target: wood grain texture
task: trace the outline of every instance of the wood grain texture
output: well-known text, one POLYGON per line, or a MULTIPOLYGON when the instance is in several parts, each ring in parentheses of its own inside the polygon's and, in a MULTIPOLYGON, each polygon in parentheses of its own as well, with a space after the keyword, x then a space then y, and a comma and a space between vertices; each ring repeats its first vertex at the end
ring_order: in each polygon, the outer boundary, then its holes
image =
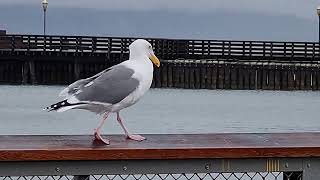
POLYGON ((92 140, 93 136, 83 135, 60 136, 20 135, 0 136, 0 161, 33 161, 68 160, 119 160, 142 159, 183 159, 206 158, 254 158, 277 157, 320 157, 320 133, 287 133, 265 134, 252 134, 242 133, 240 134, 197 134, 145 135, 148 140, 141 142, 137 142, 125 139, 123 135, 115 135, 105 136, 111 140, 111 145, 104 145, 92 140))

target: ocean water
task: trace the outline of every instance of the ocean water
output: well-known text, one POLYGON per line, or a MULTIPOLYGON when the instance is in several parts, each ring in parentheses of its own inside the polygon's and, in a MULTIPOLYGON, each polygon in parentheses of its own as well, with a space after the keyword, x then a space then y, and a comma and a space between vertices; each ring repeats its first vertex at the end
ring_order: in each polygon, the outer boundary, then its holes
MULTIPOLYGON (((303 132, 320 131, 320 92, 312 91, 277 91, 207 90, 158 89, 151 89, 137 104, 121 111, 124 122, 129 131, 133 133, 147 134, 154 133, 211 133, 260 132, 303 132)), ((27 134, 35 134, 39 135, 48 134, 92 134, 94 129, 98 124, 101 118, 100 116, 84 110, 72 110, 62 113, 42 111, 43 108, 62 99, 57 95, 64 86, 9 86, 1 85, 0 90, 0 135, 27 134)), ((104 126, 102 132, 104 134, 119 134, 123 133, 116 120, 116 115, 111 115, 104 126)))

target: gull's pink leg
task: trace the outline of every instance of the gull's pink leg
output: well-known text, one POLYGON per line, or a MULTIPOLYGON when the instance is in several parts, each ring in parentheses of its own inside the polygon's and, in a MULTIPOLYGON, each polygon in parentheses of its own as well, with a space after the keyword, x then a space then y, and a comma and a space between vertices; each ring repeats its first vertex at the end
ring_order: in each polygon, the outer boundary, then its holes
POLYGON ((104 139, 101 137, 100 130, 105 122, 109 114, 109 112, 106 112, 103 117, 98 127, 96 127, 98 128, 94 130, 94 135, 96 140, 99 140, 108 145, 110 144, 108 139, 104 139))
POLYGON ((121 118, 119 112, 117 112, 117 120, 121 126, 124 131, 126 136, 127 136, 128 139, 131 139, 137 141, 142 141, 146 139, 146 138, 140 135, 129 134, 123 123, 121 118))

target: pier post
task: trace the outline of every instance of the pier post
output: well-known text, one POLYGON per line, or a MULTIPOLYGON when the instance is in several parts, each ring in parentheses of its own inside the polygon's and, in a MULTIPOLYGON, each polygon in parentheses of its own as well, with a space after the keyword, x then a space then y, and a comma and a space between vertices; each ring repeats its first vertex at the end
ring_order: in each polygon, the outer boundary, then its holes
POLYGON ((37 84, 37 80, 36 76, 35 67, 34 61, 28 61, 24 63, 22 67, 22 84, 28 84, 29 82, 29 78, 31 82, 29 83, 33 84, 37 84))
POLYGON ((161 75, 161 81, 162 87, 167 88, 168 86, 168 80, 167 73, 168 75, 167 70, 167 63, 163 63, 161 69, 160 67, 161 75))
POLYGON ((189 70, 190 68, 189 63, 190 62, 186 61, 184 63, 184 88, 188 89, 190 86, 189 81, 190 77, 189 70))
POLYGON ((79 65, 77 58, 74 63, 74 74, 75 80, 81 79, 80 78, 80 63, 79 65))
POLYGON ((172 88, 173 86, 173 74, 172 76, 173 72, 173 67, 172 69, 173 63, 172 62, 168 62, 167 65, 168 66, 167 69, 168 72, 167 79, 168 82, 166 83, 168 84, 167 87, 172 88))
POLYGON ((35 69, 35 65, 34 61, 30 61, 28 62, 29 66, 29 68, 30 72, 29 70, 30 74, 31 84, 37 84, 36 74, 35 69))
POLYGON ((22 75, 21 73, 22 77, 22 84, 27 84, 28 83, 29 75, 29 67, 28 62, 24 62, 22 68, 22 75))
POLYGON ((237 65, 233 64, 231 66, 230 72, 231 76, 230 74, 231 78, 230 76, 231 85, 231 89, 237 89, 238 87, 237 88, 238 80, 237 82, 238 75, 237 71, 236 66, 237 65))

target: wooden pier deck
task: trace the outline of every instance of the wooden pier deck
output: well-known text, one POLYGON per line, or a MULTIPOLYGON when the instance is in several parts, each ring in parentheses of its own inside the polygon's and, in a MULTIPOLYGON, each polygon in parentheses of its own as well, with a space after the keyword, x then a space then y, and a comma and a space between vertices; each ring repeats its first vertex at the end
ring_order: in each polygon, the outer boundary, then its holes
MULTIPOLYGON (((161 88, 211 89, 254 89, 277 90, 320 90, 320 50, 318 42, 288 42, 252 41, 205 40, 167 39, 146 38, 153 45, 155 53, 160 59, 162 64, 160 69, 156 68, 154 74, 154 81, 152 87, 161 88)), ((135 38, 75 36, 51 36, 29 35, 12 35, 0 35, 0 83, 5 84, 68 84, 78 79, 88 77, 97 73, 128 58, 128 46, 135 38)))

